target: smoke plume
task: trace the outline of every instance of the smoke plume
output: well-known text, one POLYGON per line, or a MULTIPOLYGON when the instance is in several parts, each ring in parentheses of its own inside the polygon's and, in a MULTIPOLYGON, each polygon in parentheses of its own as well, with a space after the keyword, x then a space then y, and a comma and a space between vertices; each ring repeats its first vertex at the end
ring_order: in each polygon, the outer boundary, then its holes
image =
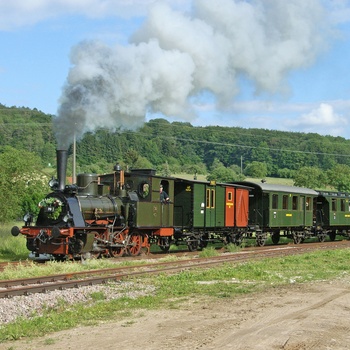
POLYGON ((152 7, 146 20, 130 39, 129 45, 111 47, 96 41, 82 42, 73 48, 71 54, 72 65, 60 101, 60 107, 54 123, 60 150, 67 148, 72 141, 74 133, 78 139, 86 132, 92 132, 101 127, 110 128, 135 129, 143 124, 146 113, 157 113, 189 120, 194 116, 189 100, 205 91, 212 93, 216 98, 218 106, 229 103, 239 91, 239 79, 243 76, 253 82, 257 92, 265 91, 275 93, 285 86, 286 74, 292 70, 310 65, 325 47, 328 32, 321 0, 253 0, 249 1, 231 0, 194 0, 191 13, 179 12, 160 2, 152 7))

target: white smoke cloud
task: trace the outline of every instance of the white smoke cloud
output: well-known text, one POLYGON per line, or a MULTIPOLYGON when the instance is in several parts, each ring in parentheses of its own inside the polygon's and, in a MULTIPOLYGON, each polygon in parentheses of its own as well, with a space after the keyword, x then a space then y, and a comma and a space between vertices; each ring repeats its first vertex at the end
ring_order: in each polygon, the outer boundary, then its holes
POLYGON ((239 77, 243 75, 253 81, 257 91, 266 91, 273 93, 283 90, 287 73, 292 70, 309 65, 325 47, 328 34, 326 18, 319 0, 257 0, 248 2, 237 0, 194 0, 192 13, 185 13, 175 10, 165 3, 156 3, 151 9, 146 21, 131 38, 129 46, 109 47, 101 43, 91 42, 82 43, 73 48, 71 58, 73 66, 69 73, 61 101, 56 127, 60 147, 67 147, 73 138, 73 133, 80 137, 87 131, 94 131, 97 127, 122 128, 132 129, 142 125, 147 112, 158 112, 170 116, 190 118, 193 113, 188 99, 208 90, 216 96, 218 105, 227 104, 239 91, 239 77))
POLYGON ((192 77, 194 69, 193 62, 187 53, 163 51, 155 40, 147 44, 134 45, 111 48, 101 43, 93 42, 82 43, 74 48, 72 52, 72 62, 74 66, 69 73, 68 81, 61 99, 61 106, 55 122, 55 126, 60 148, 66 148, 72 142, 74 131, 79 139, 86 131, 93 131, 100 127, 107 127, 113 130, 119 127, 123 129, 134 129, 141 126, 144 121, 146 111, 161 112, 170 115, 178 115, 190 109, 187 99, 188 91, 192 90, 192 77))

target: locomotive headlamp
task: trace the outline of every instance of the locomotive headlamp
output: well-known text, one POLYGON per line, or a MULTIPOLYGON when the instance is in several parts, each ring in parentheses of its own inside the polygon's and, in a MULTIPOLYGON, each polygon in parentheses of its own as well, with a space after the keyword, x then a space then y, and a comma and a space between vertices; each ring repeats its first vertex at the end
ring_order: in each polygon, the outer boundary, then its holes
POLYGON ((49 184, 49 186, 52 190, 57 189, 59 184, 57 179, 56 179, 53 177, 52 177, 48 184, 49 184))
POLYGON ((72 214, 68 212, 68 213, 64 216, 63 221, 67 223, 69 222, 72 222, 73 220, 73 216, 71 215, 72 214))
POLYGON ((23 218, 23 222, 24 221, 26 226, 28 226, 32 223, 33 219, 33 215, 29 213, 26 213, 23 218))

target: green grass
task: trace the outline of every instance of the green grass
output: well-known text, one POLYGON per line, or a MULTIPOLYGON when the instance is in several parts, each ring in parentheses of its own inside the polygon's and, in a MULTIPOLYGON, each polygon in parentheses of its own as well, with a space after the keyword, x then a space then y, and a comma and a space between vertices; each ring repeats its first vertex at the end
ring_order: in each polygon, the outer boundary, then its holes
MULTIPOLYGON (((225 298, 235 298, 240 295, 257 292, 269 293, 269 289, 279 286, 321 280, 325 280, 350 276, 349 249, 316 252, 302 255, 247 262, 234 265, 227 263, 215 268, 184 271, 169 276, 165 274, 132 280, 136 289, 144 285, 153 285, 156 291, 149 295, 136 298, 134 299, 126 296, 107 302, 103 293, 92 293, 90 302, 68 306, 61 302, 54 308, 46 310, 44 315, 26 319, 21 319, 11 324, 2 325, 0 329, 0 342, 23 337, 36 337, 52 332, 67 329, 81 325, 90 325, 105 321, 118 319, 123 321, 126 326, 131 325, 143 310, 165 308, 163 309, 181 308, 184 301, 196 298, 206 301, 225 298)), ((131 285, 125 285, 125 294, 131 285)))
MULTIPOLYGON (((294 180, 293 179, 281 178, 269 177, 265 177, 264 180, 266 180, 267 183, 281 185, 293 186, 294 182, 294 180)), ((263 179, 259 178, 254 178, 247 177, 244 181, 257 182, 259 182, 263 179)))
POLYGON ((1 242, 0 249, 0 262, 12 261, 25 260, 28 258, 29 252, 26 247, 26 239, 22 234, 14 238, 11 234, 11 228, 16 225, 20 227, 24 223, 13 223, 11 224, 0 224, 0 238, 1 242))

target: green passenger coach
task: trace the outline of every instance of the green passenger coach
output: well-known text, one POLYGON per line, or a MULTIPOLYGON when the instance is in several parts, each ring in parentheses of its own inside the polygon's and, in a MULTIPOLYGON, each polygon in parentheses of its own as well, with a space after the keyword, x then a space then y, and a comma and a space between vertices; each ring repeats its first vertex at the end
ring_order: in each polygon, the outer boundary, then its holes
POLYGON ((175 232, 174 236, 177 245, 182 241, 186 241, 188 247, 191 251, 204 247, 210 242, 214 243, 219 242, 240 244, 247 231, 248 225, 248 213, 249 191, 247 187, 230 184, 211 182, 192 181, 179 178, 175 179, 174 190, 174 220, 175 232))
POLYGON ((299 243, 306 238, 314 235, 314 201, 319 193, 311 189, 289 186, 270 184, 263 182, 259 183, 247 182, 241 182, 239 183, 254 188, 250 195, 249 212, 249 225, 251 229, 257 236, 257 241, 260 246, 264 245, 269 233, 274 244, 278 243, 281 235, 293 239, 295 243, 299 243))
POLYGON ((350 197, 349 193, 337 192, 319 191, 319 195, 317 199, 316 208, 316 220, 317 226, 322 227, 328 230, 328 234, 331 240, 334 241, 337 234, 350 238, 350 233, 349 229, 350 225, 350 197))

